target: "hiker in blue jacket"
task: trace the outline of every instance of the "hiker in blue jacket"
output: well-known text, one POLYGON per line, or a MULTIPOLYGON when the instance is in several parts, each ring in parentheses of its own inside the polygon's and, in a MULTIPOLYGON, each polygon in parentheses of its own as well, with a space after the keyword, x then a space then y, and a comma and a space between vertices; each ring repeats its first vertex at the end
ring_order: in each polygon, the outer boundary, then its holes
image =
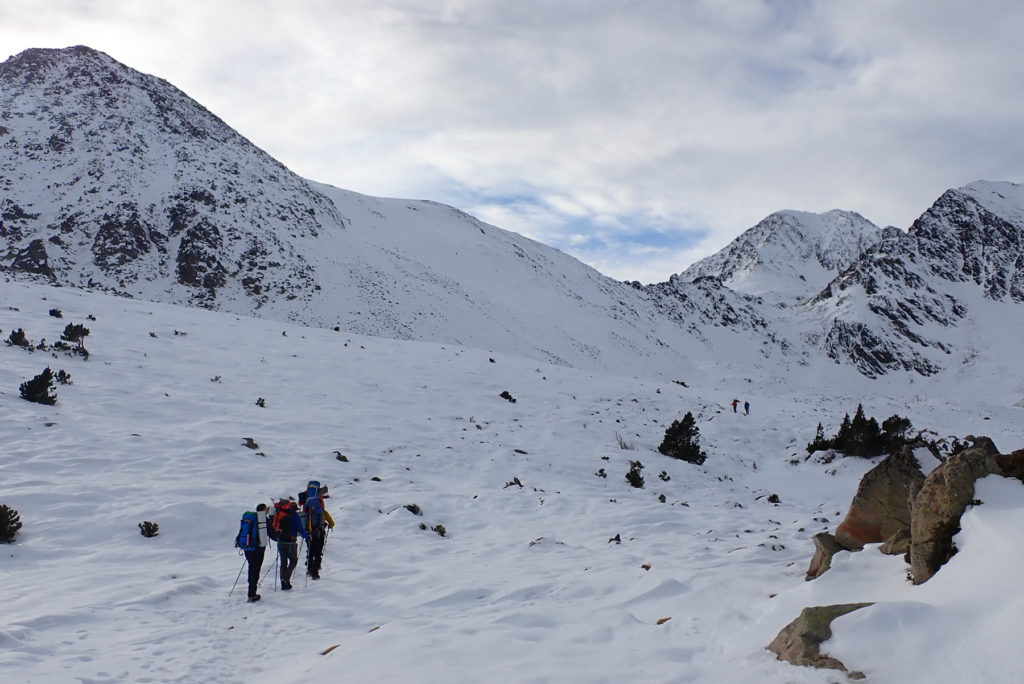
POLYGON ((327 485, 321 486, 318 480, 309 481, 306 492, 300 493, 299 499, 303 507, 303 517, 308 535, 307 575, 314 580, 320 579, 319 573, 322 563, 323 550, 325 545, 327 530, 334 528, 334 522, 324 504, 324 499, 329 497, 327 485))
POLYGON ((280 577, 283 592, 292 589, 291 579, 292 573, 298 561, 298 535, 308 542, 309 538, 302 520, 294 501, 284 499, 277 504, 277 511, 275 515, 283 515, 279 524, 280 530, 277 541, 280 560, 280 577))

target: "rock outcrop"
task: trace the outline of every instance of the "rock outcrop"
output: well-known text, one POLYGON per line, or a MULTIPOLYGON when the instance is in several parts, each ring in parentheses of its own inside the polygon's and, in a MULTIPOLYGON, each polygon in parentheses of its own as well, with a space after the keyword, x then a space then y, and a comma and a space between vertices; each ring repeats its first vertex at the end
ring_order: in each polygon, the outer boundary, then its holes
POLYGON ((828 571, 833 556, 841 550, 860 551, 866 544, 881 543, 880 552, 891 555, 906 555, 914 583, 920 584, 931 578, 957 551, 952 538, 960 531, 960 519, 967 507, 974 502, 974 482, 992 474, 1024 481, 1024 449, 1001 455, 990 438, 967 436, 968 447, 948 458, 925 477, 913 452, 915 445, 908 445, 887 457, 863 477, 847 514, 834 535, 824 532, 813 536, 815 550, 804 579, 813 580, 828 571))
POLYGON ((820 644, 832 637, 831 624, 836 618, 874 604, 870 603, 852 603, 824 606, 816 606, 803 609, 799 617, 783 628, 767 648, 781 660, 797 665, 833 669, 848 672, 847 667, 839 660, 821 653, 820 644))
POLYGON ((913 452, 915 445, 911 444, 903 447, 887 457, 864 475, 847 513, 834 534, 820 533, 814 536, 815 551, 805 577, 806 581, 817 578, 829 569, 832 557, 841 550, 861 551, 866 544, 886 542, 885 554, 907 553, 911 524, 911 501, 923 484, 925 477, 913 452))
POLYGON ((867 543, 881 543, 901 531, 910 529, 911 523, 910 501, 912 496, 920 489, 925 479, 911 446, 904 446, 884 459, 863 477, 845 518, 836 529, 835 540, 841 547, 851 550, 861 550, 867 543))
POLYGON ((977 480, 992 474, 1024 480, 1024 449, 1008 454, 1000 454, 991 439, 984 437, 968 437, 970 447, 952 456, 943 464, 929 474, 913 502, 911 527, 910 560, 914 584, 920 584, 931 578, 957 551, 952 537, 960 530, 960 519, 965 510, 974 500, 974 484, 977 480))

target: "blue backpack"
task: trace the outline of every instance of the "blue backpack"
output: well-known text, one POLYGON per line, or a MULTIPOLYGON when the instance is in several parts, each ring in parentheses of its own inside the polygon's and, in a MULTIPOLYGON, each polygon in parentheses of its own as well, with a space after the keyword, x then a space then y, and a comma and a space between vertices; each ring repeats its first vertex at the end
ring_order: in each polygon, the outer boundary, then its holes
POLYGON ((250 551, 255 550, 259 547, 258 526, 258 521, 257 514, 252 511, 246 511, 242 516, 240 523, 240 529, 235 541, 235 546, 243 551, 250 551))
POLYGON ((309 481, 305 494, 304 513, 305 511, 308 523, 308 529, 311 531, 321 527, 324 520, 323 501, 319 494, 320 485, 319 481, 309 481))

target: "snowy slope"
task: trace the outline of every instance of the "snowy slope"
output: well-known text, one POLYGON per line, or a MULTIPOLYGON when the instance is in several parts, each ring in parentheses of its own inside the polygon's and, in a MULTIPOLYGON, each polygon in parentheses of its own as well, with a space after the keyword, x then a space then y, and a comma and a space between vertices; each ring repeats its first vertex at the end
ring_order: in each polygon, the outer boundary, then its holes
POLYGON ((1011 588, 1020 553, 1004 541, 1020 527, 1020 491, 1001 485, 967 518, 959 555, 928 584, 913 588, 901 559, 868 552, 837 557, 832 571, 813 584, 802 581, 815 532, 834 527, 870 461, 845 459, 826 466, 802 458, 818 421, 831 431, 860 400, 872 416, 900 413, 943 434, 988 434, 1007 452, 1024 442, 1018 408, 966 386, 958 398, 914 384, 872 382, 856 374, 842 387, 815 387, 812 379, 777 371, 752 383, 720 377, 689 386, 589 372, 451 345, 398 341, 37 285, 0 280, 0 337, 21 326, 33 341, 57 339, 67 322, 87 323, 89 360, 0 345, 1 502, 20 511, 24 526, 15 545, 3 547, 4 611, 0 617, 0 681, 43 683, 72 681, 239 682, 358 681, 481 682, 832 682, 835 674, 780 664, 763 647, 806 605, 813 602, 879 600, 877 608, 836 622, 836 653, 875 681, 942 680, 944 661, 918 662, 920 653, 948 653, 959 682, 1016 682, 1021 674, 1008 618, 1023 608, 1011 588), (297 491, 313 476, 331 485, 329 509, 339 525, 328 541, 322 580, 275 593, 271 567, 257 605, 228 592, 242 561, 231 547, 240 513, 270 498, 297 491), (668 423, 692 410, 709 457, 703 468, 668 459, 655 452, 668 423), (72 373, 53 408, 23 401, 16 388, 47 365, 72 373), (624 477, 632 460, 644 463, 645 488, 631 488, 624 477), (145 540, 135 526, 145 519, 160 524, 160 536, 145 540), (749 417, 727 410, 733 395, 752 403, 749 417), (962 638, 965 619, 984 640, 962 638))

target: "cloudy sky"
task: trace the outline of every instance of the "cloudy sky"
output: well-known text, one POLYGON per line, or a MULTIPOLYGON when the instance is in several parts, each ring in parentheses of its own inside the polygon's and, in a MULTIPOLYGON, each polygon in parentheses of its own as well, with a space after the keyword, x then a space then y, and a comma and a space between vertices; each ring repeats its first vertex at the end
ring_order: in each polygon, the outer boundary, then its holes
POLYGON ((1024 181, 1024 3, 999 0, 835 0, 294 0, 47 0, 1 0, 0 59, 27 48, 89 45, 140 71, 166 78, 303 177, 374 195, 430 199, 452 204, 492 223, 565 250, 614 278, 655 282, 712 253, 772 211, 851 209, 879 224, 907 228, 945 189, 980 179, 1024 181))

